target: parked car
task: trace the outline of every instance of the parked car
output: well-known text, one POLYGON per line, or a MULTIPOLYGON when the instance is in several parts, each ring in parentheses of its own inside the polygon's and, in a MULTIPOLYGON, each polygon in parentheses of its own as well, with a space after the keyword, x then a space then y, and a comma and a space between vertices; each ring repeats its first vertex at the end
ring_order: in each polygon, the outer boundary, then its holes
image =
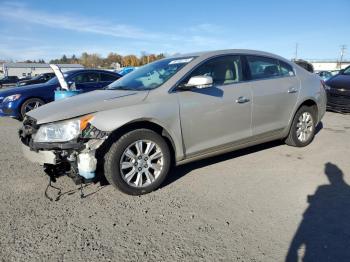
POLYGON ((54 77, 55 77, 55 74, 53 73, 46 73, 42 74, 38 74, 40 75, 34 77, 30 79, 24 80, 20 80, 22 81, 17 82, 17 86, 23 86, 35 84, 44 83, 48 81, 54 77))
POLYGON ((321 71, 317 73, 321 78, 322 79, 325 81, 326 81, 332 77, 334 75, 330 72, 328 71, 321 71))
MULTIPOLYGON (((54 91, 59 87, 59 83, 56 77, 55 77, 45 83, 29 85, 27 86, 11 88, 0 91, 0 116, 8 116, 20 119, 28 112, 33 109, 41 106, 54 100, 54 91)), ((119 74, 102 70, 82 70, 75 70, 64 73, 67 82, 71 84, 75 83, 76 89, 80 89, 84 92, 87 92, 103 88, 121 77, 119 74)))
POLYGON ((125 67, 119 71, 118 70, 118 74, 119 74, 123 76, 135 70, 137 68, 133 67, 125 67))
POLYGON ((292 61, 306 70, 312 73, 314 72, 314 69, 312 64, 304 60, 300 59, 298 59, 294 60, 296 59, 292 60, 292 61))
POLYGON ((264 52, 245 50, 226 50, 191 54, 162 59, 144 66, 114 82, 105 89, 92 92, 49 104, 28 113, 20 131, 24 155, 32 161, 43 164, 46 171, 51 177, 56 177, 63 173, 68 173, 77 180, 93 179, 96 165, 103 167, 105 176, 110 184, 128 194, 138 195, 150 192, 160 186, 168 174, 172 164, 179 165, 211 156, 273 140, 282 139, 289 145, 299 147, 307 146, 313 139, 316 127, 325 113, 326 107, 326 96, 323 84, 319 77, 306 71, 295 64, 279 56, 264 52))
POLYGON ((327 109, 333 111, 343 113, 350 113, 350 66, 345 69, 339 71, 338 75, 334 76, 327 81, 326 80, 327 89, 326 87, 327 93, 327 109))
POLYGON ((341 70, 333 70, 331 71, 330 71, 332 75, 333 76, 339 74, 339 71, 341 70))
POLYGON ((4 86, 15 85, 19 80, 20 79, 16 76, 7 76, 1 79, 0 80, 0 88, 2 88, 4 86))

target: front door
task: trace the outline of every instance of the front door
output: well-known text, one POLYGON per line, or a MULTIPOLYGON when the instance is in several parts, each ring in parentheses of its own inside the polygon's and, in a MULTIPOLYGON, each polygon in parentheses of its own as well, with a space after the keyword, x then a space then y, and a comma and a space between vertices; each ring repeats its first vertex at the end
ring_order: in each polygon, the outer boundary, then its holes
POLYGON ((190 77, 204 75, 212 77, 214 82, 212 87, 201 89, 194 88, 188 91, 177 91, 180 107, 180 112, 181 124, 185 150, 187 157, 213 149, 228 146, 233 142, 238 142, 251 136, 252 135, 251 126, 252 95, 249 83, 242 82, 243 77, 240 56, 228 55, 211 59, 198 67, 185 79, 183 83, 187 83, 190 77))

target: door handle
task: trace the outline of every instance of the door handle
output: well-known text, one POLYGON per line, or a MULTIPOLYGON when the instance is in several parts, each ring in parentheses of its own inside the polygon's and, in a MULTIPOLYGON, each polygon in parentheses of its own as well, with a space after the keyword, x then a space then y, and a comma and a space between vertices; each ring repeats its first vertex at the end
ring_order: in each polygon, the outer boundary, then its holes
POLYGON ((289 88, 288 91, 288 93, 295 93, 299 91, 295 88, 289 88))
POLYGON ((238 99, 236 101, 236 103, 242 104, 250 101, 251 100, 243 96, 242 96, 238 97, 238 99))

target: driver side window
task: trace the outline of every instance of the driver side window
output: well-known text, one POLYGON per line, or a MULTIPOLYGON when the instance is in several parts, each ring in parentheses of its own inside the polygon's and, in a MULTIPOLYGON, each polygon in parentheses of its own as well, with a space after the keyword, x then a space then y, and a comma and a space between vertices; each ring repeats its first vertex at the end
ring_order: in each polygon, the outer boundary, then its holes
POLYGON ((191 73, 189 77, 186 78, 185 83, 187 83, 191 77, 198 76, 211 76, 213 79, 213 85, 226 85, 242 81, 242 69, 241 65, 240 56, 231 55, 229 56, 223 56, 211 59, 198 67, 191 73))

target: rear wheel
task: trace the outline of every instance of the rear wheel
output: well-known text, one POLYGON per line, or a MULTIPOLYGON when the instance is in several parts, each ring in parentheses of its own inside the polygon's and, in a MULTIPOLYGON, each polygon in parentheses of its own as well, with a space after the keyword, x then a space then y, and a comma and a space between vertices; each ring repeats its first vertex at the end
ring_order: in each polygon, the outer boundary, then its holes
POLYGON ((169 148, 165 140, 158 134, 152 130, 144 129, 138 129, 128 133, 119 138, 116 142, 112 144, 109 150, 105 156, 105 162, 104 166, 105 176, 109 183, 125 193, 132 195, 139 195, 151 192, 159 187, 166 177, 170 168, 171 158, 169 148))
POLYGON ((316 120, 315 113, 313 108, 308 106, 302 106, 297 112, 294 117, 290 131, 288 136, 285 141, 288 145, 299 147, 303 147, 311 143, 315 135, 315 128, 316 120))
POLYGON ((46 103, 42 100, 38 98, 32 98, 27 100, 22 104, 21 109, 21 115, 22 119, 23 119, 26 113, 41 106, 45 104, 46 103))

